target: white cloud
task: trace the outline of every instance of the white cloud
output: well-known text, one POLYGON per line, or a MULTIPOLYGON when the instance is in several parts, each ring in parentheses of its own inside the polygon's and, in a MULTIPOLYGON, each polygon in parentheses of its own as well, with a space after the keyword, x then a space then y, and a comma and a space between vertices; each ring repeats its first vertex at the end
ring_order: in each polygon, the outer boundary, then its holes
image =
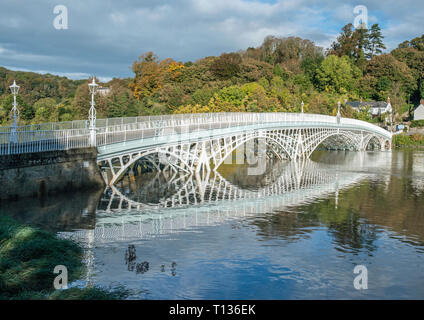
MULTIPOLYGON (((341 1, 335 0, 322 0, 318 3, 313 0, 279 0, 275 2, 254 0, 150 0, 134 1, 94 0, 82 3, 69 0, 62 1, 68 7, 69 29, 65 31, 55 30, 52 25, 54 16, 52 10, 57 3, 52 0, 41 0, 36 3, 28 2, 24 7, 13 0, 3 4, 0 13, 0 63, 35 70, 57 70, 71 74, 94 74, 107 77, 116 76, 131 76, 130 65, 143 52, 152 50, 162 58, 172 57, 177 60, 186 61, 260 45, 264 37, 271 34, 281 36, 298 36, 313 40, 319 45, 328 47, 346 23, 352 23, 354 18, 353 9, 359 3, 355 0, 341 1)), ((422 34, 422 22, 424 18, 424 3, 420 0, 405 0, 400 7, 396 0, 387 0, 383 4, 376 0, 366 2, 370 22, 382 25, 386 43, 391 50, 400 42, 422 34)))

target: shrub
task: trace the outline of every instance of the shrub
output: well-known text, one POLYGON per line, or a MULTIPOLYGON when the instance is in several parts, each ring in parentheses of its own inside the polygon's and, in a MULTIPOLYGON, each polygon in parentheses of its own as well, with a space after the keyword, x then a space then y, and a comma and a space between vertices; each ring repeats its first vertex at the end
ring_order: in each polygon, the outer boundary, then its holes
POLYGON ((424 146, 424 137, 423 135, 415 134, 409 136, 404 134, 397 134, 399 135, 394 135, 393 138, 392 142, 394 147, 409 147, 424 146))
POLYGON ((412 134, 410 137, 412 141, 417 142, 421 142, 423 140, 423 136, 419 134, 412 134))
POLYGON ((411 128, 418 127, 424 127, 424 120, 414 120, 412 121, 411 122, 410 128, 411 126, 411 128))

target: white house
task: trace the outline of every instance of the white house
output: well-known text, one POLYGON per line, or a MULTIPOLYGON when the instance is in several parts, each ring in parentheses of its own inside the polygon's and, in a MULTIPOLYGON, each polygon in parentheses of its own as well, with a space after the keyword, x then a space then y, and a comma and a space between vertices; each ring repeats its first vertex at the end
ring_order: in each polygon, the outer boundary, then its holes
POLYGON ((97 93, 100 95, 105 96, 109 94, 111 89, 112 88, 104 87, 98 87, 97 89, 97 93))
POLYGON ((392 112, 392 108, 390 100, 390 98, 389 97, 387 102, 381 101, 372 101, 366 102, 362 101, 362 99, 359 101, 346 102, 346 106, 347 105, 351 106, 354 110, 358 112, 364 108, 369 107, 369 111, 372 115, 374 117, 381 115, 381 114, 390 113, 392 112))
POLYGON ((420 103, 420 105, 415 109, 414 114, 414 120, 424 120, 424 100, 421 100, 420 103))

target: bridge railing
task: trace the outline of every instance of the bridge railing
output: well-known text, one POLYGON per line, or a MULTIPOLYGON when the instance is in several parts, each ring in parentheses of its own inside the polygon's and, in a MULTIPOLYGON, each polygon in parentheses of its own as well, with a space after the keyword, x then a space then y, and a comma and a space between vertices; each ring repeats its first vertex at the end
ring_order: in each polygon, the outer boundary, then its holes
POLYGON ((35 130, 31 131, 18 129, 7 133, 0 132, 0 155, 6 155, 48 151, 65 150, 77 148, 90 147, 90 137, 88 129, 51 130, 35 130))
POLYGON ((352 129, 375 132, 390 139, 391 135, 388 131, 363 121, 353 119, 341 118, 340 124, 336 122, 334 116, 311 114, 287 113, 221 113, 219 114, 191 114, 184 117, 168 116, 157 120, 146 122, 139 122, 99 128, 97 132, 97 145, 99 146, 126 141, 194 132, 194 131, 219 129, 257 124, 272 123, 284 123, 291 126, 300 126, 306 122, 310 125, 333 127, 349 127, 352 129))
MULTIPOLYGON (((201 130, 210 130, 251 125, 259 125, 267 123, 279 123, 294 127, 301 126, 306 123, 310 126, 342 127, 373 132, 390 139, 391 133, 375 125, 355 119, 341 118, 338 124, 336 117, 327 115, 296 113, 212 113, 202 114, 187 114, 101 119, 96 120, 96 146, 103 146, 109 144, 153 137, 163 137, 176 134, 189 133, 201 130)), ((14 128, 10 127, 0 127, 0 155, 57 150, 63 150, 90 146, 90 131, 86 119, 68 122, 28 125, 14 128)))

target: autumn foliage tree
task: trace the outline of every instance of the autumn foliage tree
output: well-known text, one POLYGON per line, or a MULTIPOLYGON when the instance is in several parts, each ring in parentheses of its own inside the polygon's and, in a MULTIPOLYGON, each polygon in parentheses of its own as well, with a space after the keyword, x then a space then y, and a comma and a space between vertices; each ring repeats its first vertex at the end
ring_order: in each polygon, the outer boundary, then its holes
POLYGON ((132 69, 135 74, 134 80, 131 87, 136 98, 141 100, 145 97, 150 96, 159 90, 163 85, 162 81, 163 73, 158 56, 152 52, 148 52, 140 56, 138 60, 133 63, 132 69))
POLYGON ((147 52, 139 57, 139 59, 133 63, 132 69, 135 74, 134 80, 130 85, 131 88, 135 97, 140 100, 152 96, 162 89, 166 81, 176 81, 182 74, 182 69, 184 69, 184 65, 169 58, 164 60, 160 61, 157 55, 152 52, 147 52))
POLYGON ((240 71, 240 65, 242 60, 239 54, 235 53, 224 53, 219 57, 215 60, 211 67, 211 71, 212 71, 214 75, 221 79, 228 79, 237 75, 240 71))

